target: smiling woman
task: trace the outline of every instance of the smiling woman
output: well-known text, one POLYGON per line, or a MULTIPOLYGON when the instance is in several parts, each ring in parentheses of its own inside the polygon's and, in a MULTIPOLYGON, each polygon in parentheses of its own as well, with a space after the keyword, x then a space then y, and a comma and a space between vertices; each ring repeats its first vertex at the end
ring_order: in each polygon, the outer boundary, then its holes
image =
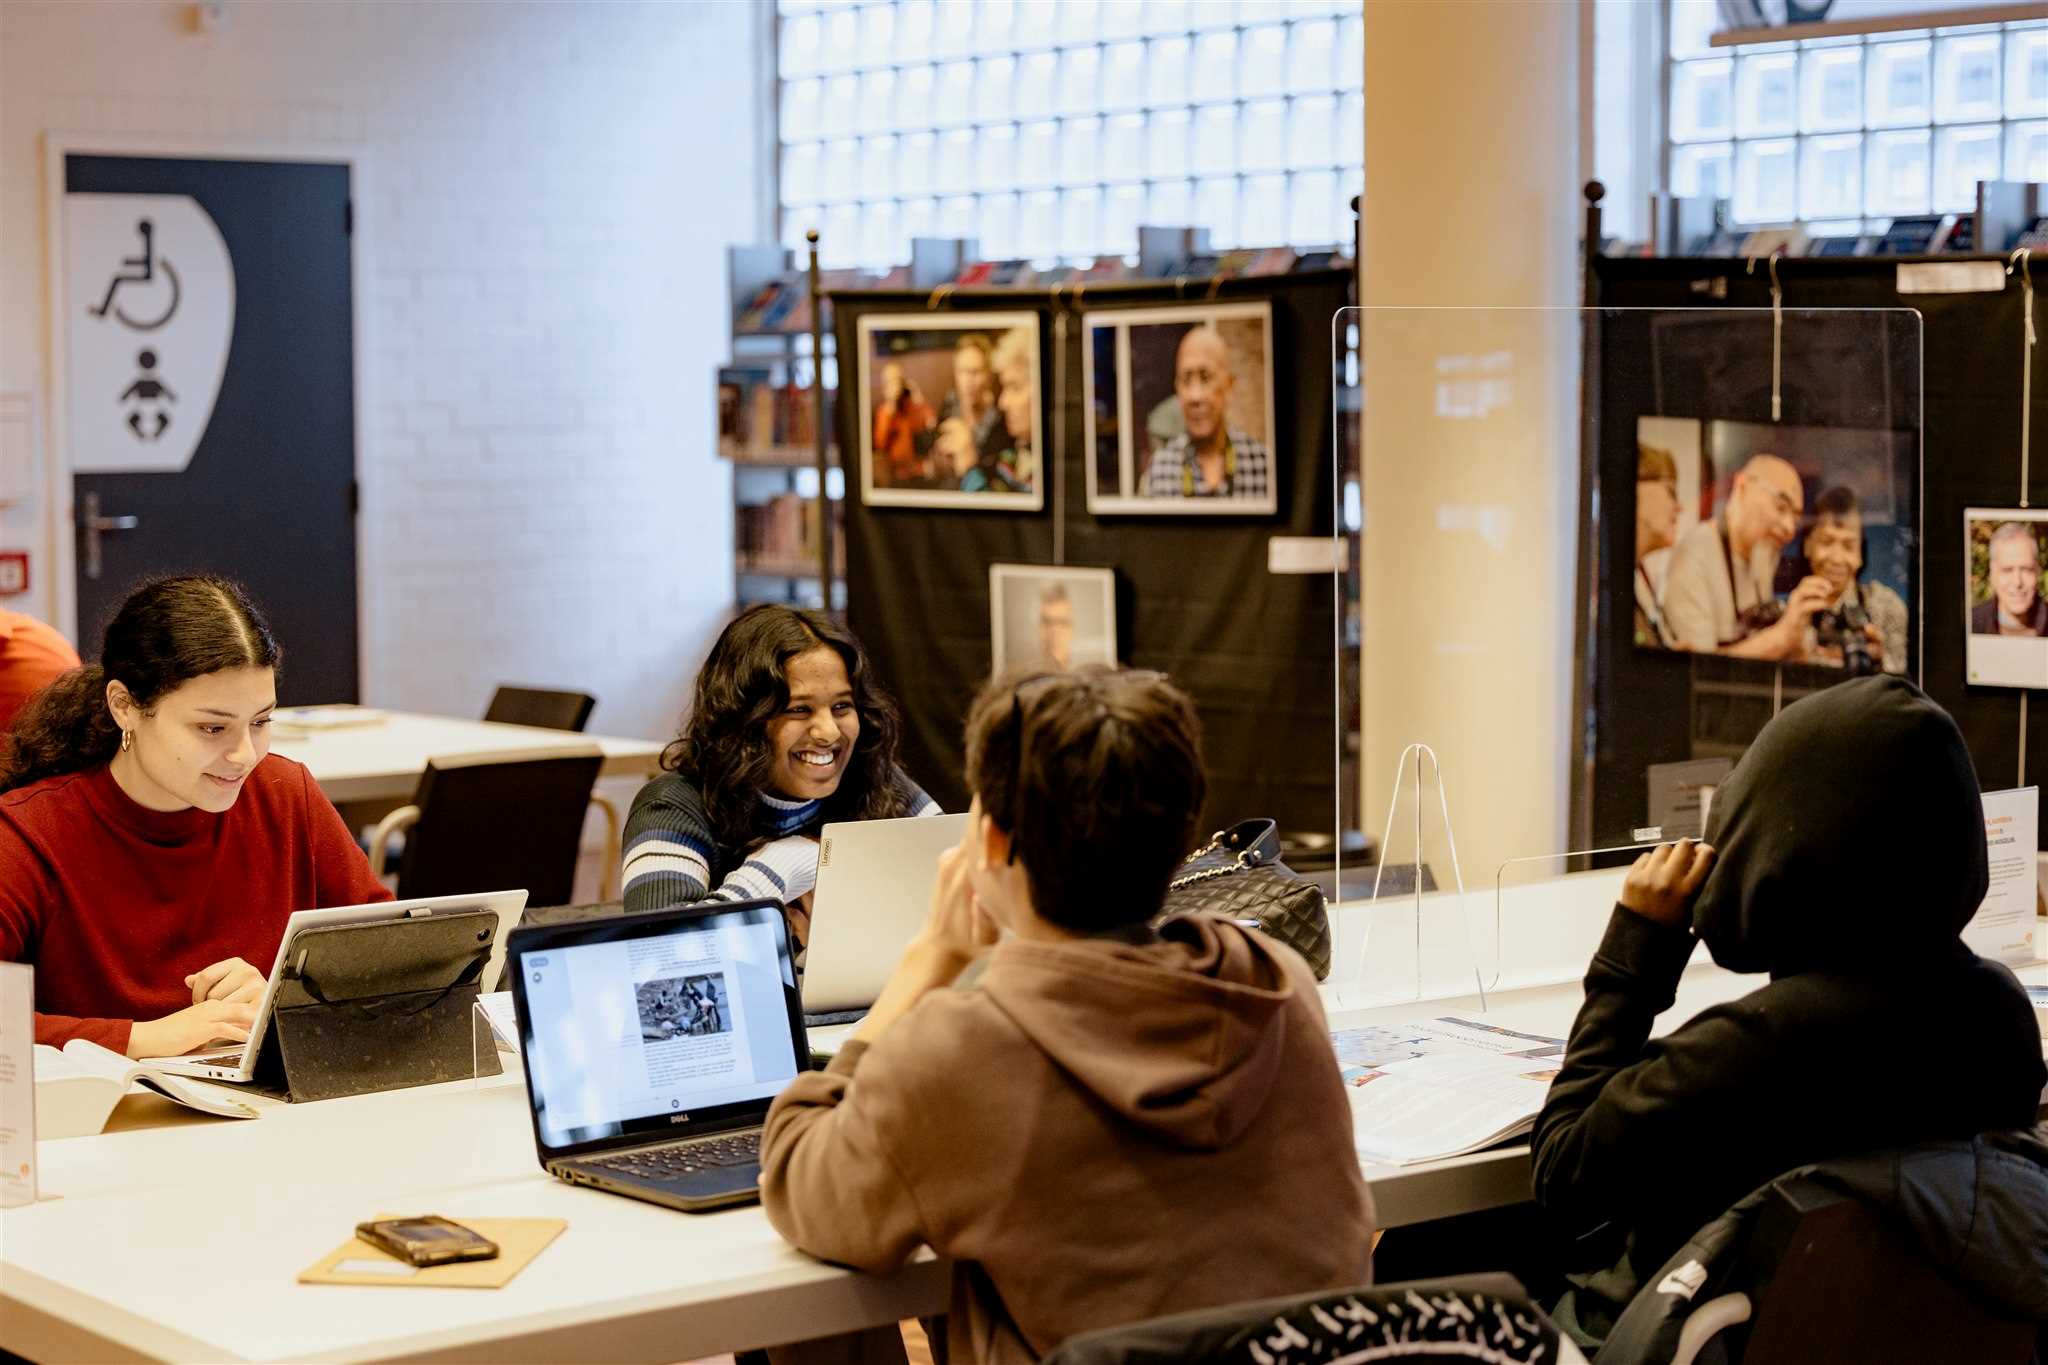
POLYGON ((808 895, 816 881, 818 830, 827 822, 935 814, 938 807, 896 765, 898 718, 894 704, 872 678, 864 652, 853 636, 822 613, 769 604, 744 612, 722 632, 696 679, 693 702, 682 732, 662 757, 667 772, 637 795, 626 828, 622 882, 629 912, 706 900, 773 899, 793 908, 791 928, 799 942, 806 938, 808 895))
POLYGON ((0 959, 35 963, 38 1042, 56 1044, 82 1037, 132 1056, 170 1055, 245 1037, 270 962, 292 911, 388 899, 333 808, 300 765, 267 752, 280 649, 258 610, 235 584, 211 577, 180 577, 150 582, 129 596, 106 628, 99 663, 76 669, 49 685, 18 714, 0 757, 0 959))

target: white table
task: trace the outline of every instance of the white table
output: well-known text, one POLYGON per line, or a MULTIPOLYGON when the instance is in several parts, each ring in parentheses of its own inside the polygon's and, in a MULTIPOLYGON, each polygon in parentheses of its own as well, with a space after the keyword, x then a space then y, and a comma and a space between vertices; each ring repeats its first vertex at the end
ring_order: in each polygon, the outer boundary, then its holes
POLYGON ((278 713, 272 750, 305 765, 325 793, 335 804, 409 801, 430 758, 443 755, 507 754, 578 742, 597 744, 604 754, 600 777, 653 775, 665 745, 659 741, 613 737, 392 711, 370 712, 382 718, 369 723, 313 730, 296 729, 290 722, 298 710, 334 714, 348 707, 291 708, 278 713))
POLYGON ((946 1308, 947 1268, 928 1255, 892 1277, 865 1276, 826 1265, 793 1250, 774 1233, 758 1206, 695 1216, 560 1183, 539 1170, 522 1089, 514 1076, 294 1106, 268 1104, 257 1121, 206 1122, 41 1143, 42 1202, 0 1214, 0 1346, 35 1360, 362 1360, 367 1359, 672 1361, 881 1325, 946 1308), (497 1291, 297 1285, 296 1275, 347 1239, 355 1223, 382 1213, 561 1218, 570 1226, 508 1286, 497 1291))
MULTIPOLYGON (((430 758, 446 756, 496 755, 506 757, 572 744, 595 744, 603 755, 598 777, 653 777, 666 744, 653 741, 347 706, 287 708, 277 712, 272 750, 304 765, 353 831, 371 825, 410 801, 430 758), (359 713, 366 723, 310 726, 293 723, 315 719, 331 721, 359 713)), ((621 810, 610 797, 594 797, 606 816, 599 898, 613 899, 621 863, 621 810)))

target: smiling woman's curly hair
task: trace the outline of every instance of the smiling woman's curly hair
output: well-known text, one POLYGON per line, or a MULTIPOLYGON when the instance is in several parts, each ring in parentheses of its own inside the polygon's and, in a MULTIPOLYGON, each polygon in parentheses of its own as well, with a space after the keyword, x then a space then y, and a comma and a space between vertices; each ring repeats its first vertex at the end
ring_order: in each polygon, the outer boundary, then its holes
POLYGON ((791 659, 822 646, 836 651, 846 666, 861 727, 838 789, 825 801, 822 821, 868 820, 909 815, 908 783, 896 766, 900 718, 893 701, 874 682, 865 653, 852 635, 821 611, 763 604, 740 614, 721 634, 696 679, 693 700, 680 734, 663 753, 662 766, 687 778, 701 795, 711 830, 721 848, 744 849, 758 841, 759 796, 768 789, 776 758, 768 737, 768 722, 789 703, 787 669, 791 659))

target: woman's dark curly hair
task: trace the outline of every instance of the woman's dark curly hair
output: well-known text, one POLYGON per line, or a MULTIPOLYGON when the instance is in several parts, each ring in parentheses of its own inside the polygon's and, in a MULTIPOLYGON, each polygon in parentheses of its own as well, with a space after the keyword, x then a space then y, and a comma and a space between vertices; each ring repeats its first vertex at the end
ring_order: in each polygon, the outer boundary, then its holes
POLYGON ((0 793, 46 778, 110 763, 119 749, 121 736, 105 698, 109 681, 120 681, 141 711, 149 714, 163 697, 197 677, 233 668, 277 666, 283 654, 262 615, 239 586, 223 578, 187 575, 148 582, 129 595, 105 627, 99 662, 69 671, 36 693, 16 716, 0 750, 0 793))
POLYGON ((724 629, 696 678, 693 700, 678 738, 665 749, 661 765, 688 778, 700 794, 713 835, 721 848, 739 850, 758 842, 759 795, 769 787, 775 759, 768 737, 768 722, 789 703, 787 668, 793 658, 823 646, 840 654, 850 681, 860 729, 839 788, 824 802, 824 821, 868 820, 908 815, 907 783, 896 766, 900 721, 895 704, 874 681, 865 654, 856 638, 823 612, 771 604, 747 609, 724 629))

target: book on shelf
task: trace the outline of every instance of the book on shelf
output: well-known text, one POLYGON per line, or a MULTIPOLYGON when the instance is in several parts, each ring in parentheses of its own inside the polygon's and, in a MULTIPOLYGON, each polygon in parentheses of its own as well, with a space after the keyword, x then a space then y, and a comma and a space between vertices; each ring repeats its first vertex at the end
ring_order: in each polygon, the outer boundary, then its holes
POLYGON ((222 1089, 168 1074, 84 1039, 73 1039, 60 1049, 38 1043, 33 1049, 37 1135, 39 1139, 85 1136, 100 1133, 117 1105, 135 1082, 183 1106, 218 1117, 255 1118, 259 1114, 222 1089))
POLYGON ((1529 1132, 1564 1057, 1564 1040, 1513 1031, 1478 1021, 1446 1016, 1336 1031, 1331 1034, 1352 1111, 1355 1147, 1365 1160, 1382 1164, 1405 1165, 1472 1153, 1529 1132))
MULTIPOLYGON (((739 462, 786 466, 813 463, 816 456, 816 399, 810 389, 793 381, 777 385, 767 367, 727 366, 718 371, 719 457, 739 462)), ((826 399, 828 410, 835 394, 828 389, 826 399)), ((828 459, 836 464, 836 450, 828 450, 828 459)))
MULTIPOLYGON (((787 491, 758 504, 740 504, 736 509, 735 548, 740 572, 780 577, 798 577, 816 575, 818 562, 819 518, 818 501, 787 491)), ((844 573, 843 504, 835 499, 832 504, 834 532, 835 573, 844 573)))

